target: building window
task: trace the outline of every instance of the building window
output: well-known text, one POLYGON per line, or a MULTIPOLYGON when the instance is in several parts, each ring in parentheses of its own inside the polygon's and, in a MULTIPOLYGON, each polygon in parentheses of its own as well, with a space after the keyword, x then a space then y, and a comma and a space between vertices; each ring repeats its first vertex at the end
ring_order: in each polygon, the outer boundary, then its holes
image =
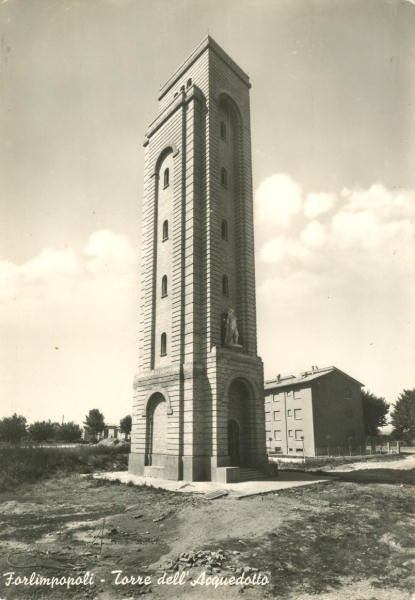
POLYGON ((225 275, 223 275, 222 280, 222 295, 228 297, 229 295, 229 286, 228 277, 225 275))
POLYGON ((166 297, 168 294, 167 290, 168 284, 167 275, 164 275, 162 278, 161 295, 162 297, 166 297))
POLYGON ((293 432, 292 430, 288 430, 288 437, 293 437, 293 432))
POLYGON ((295 430, 295 439, 298 440, 302 440, 303 438, 303 430, 295 430))
POLYGON ((221 236, 223 240, 228 241, 228 224, 226 220, 222 220, 221 229, 221 236))
POLYGON ((221 185, 226 188, 227 186, 227 172, 225 168, 223 166, 221 169, 221 185))
POLYGON ((281 417, 280 410, 276 411, 274 411, 274 420, 277 421, 281 420, 281 417))
POLYGON ((163 181, 163 187, 166 188, 169 186, 169 168, 167 168, 164 170, 163 181))
POLYGON ((349 386, 345 386, 344 390, 344 394, 345 400, 350 400, 352 399, 352 395, 351 388, 349 386))
POLYGON ((287 411, 287 416, 290 417, 292 416, 292 411, 293 410, 289 409, 287 411))
POLYGON ((165 332, 164 331, 161 335, 161 346, 160 355, 162 356, 166 356, 167 354, 167 336, 165 332))
POLYGON ((279 441, 283 440, 282 439, 281 434, 281 430, 275 430, 274 433, 274 440, 279 441))
POLYGON ((301 390, 298 390, 293 392, 294 399, 298 400, 301 399, 301 390))
POLYGON ((225 141, 226 141, 226 123, 223 121, 221 121, 220 124, 220 138, 225 141))
POLYGON ((168 238, 168 220, 166 220, 163 222, 162 231, 162 241, 166 241, 168 238))
POLYGON ((302 409, 300 408, 298 409, 294 409, 294 419, 302 419, 302 409))
POLYGON ((280 399, 279 394, 274 394, 273 397, 274 402, 280 402, 280 399))
POLYGON ((190 77, 187 81, 187 88, 190 88, 192 84, 192 80, 190 77))

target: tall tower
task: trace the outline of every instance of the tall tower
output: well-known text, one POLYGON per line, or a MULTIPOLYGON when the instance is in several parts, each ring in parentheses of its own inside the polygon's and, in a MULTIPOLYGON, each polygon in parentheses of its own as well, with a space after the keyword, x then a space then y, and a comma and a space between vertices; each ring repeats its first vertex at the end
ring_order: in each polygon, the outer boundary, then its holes
POLYGON ((133 426, 129 469, 131 473, 170 479, 236 481, 240 479, 240 468, 254 466, 264 470, 266 462, 263 376, 263 363, 257 355, 251 155, 250 135, 249 78, 211 37, 207 36, 160 90, 158 114, 147 130, 145 141, 145 171, 142 228, 139 370, 134 382, 133 426))

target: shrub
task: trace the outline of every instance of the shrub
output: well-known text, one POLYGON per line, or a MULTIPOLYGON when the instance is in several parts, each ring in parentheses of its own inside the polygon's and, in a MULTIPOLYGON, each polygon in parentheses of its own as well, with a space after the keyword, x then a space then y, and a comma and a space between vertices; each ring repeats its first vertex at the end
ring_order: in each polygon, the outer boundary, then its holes
POLYGON ((52 423, 49 419, 49 421, 41 421, 35 422, 29 426, 28 431, 30 437, 33 441, 38 442, 43 442, 55 439, 57 428, 60 426, 56 423, 52 423))
POLYGON ((90 473, 95 471, 118 470, 127 470, 128 447, 115 447, 82 446, 74 448, 0 448, 0 491, 12 488, 24 482, 31 482, 60 473, 64 474, 75 473, 90 473))
POLYGON ((26 419, 24 416, 20 416, 14 413, 12 417, 5 418, 0 421, 0 440, 5 442, 15 444, 19 444, 22 439, 26 436, 26 419))
POLYGON ((58 441, 67 442, 78 442, 81 438, 82 433, 81 429, 78 425, 73 422, 69 422, 59 425, 56 433, 56 437, 58 441))

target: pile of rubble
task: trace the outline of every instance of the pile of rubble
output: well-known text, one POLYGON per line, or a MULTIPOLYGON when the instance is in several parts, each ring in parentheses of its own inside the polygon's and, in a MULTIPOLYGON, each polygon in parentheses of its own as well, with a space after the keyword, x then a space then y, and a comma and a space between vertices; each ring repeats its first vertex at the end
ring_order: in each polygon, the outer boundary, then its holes
POLYGON ((270 573, 260 571, 258 568, 240 564, 245 555, 236 550, 230 551, 219 549, 216 551, 204 550, 188 552, 182 552, 173 560, 169 564, 164 566, 165 571, 178 573, 187 571, 191 576, 191 580, 197 580, 201 577, 210 577, 219 581, 230 577, 236 581, 230 585, 239 585, 241 593, 245 588, 253 586, 255 578, 263 578, 270 573))
POLYGON ((201 566, 205 567, 207 572, 212 571, 218 571, 224 567, 224 563, 228 561, 230 557, 228 553, 222 550, 215 551, 201 550, 202 551, 190 552, 182 552, 168 565, 167 569, 173 571, 181 570, 201 566))

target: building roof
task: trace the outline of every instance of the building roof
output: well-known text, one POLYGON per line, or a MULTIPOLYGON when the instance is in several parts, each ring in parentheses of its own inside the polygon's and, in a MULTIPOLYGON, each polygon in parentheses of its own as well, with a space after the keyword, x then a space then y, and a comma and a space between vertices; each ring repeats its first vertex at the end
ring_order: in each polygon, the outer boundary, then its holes
POLYGON ((159 100, 168 92, 175 83, 189 68, 208 47, 223 60, 235 73, 244 83, 250 87, 249 77, 218 44, 210 35, 207 35, 184 62, 160 89, 159 100))
POLYGON ((293 375, 283 376, 278 375, 275 379, 265 381, 265 390, 278 389, 290 387, 310 382, 325 376, 334 372, 339 373, 352 380, 359 385, 362 386, 365 385, 334 366, 329 366, 324 368, 313 367, 309 370, 302 373, 296 376, 293 375))

